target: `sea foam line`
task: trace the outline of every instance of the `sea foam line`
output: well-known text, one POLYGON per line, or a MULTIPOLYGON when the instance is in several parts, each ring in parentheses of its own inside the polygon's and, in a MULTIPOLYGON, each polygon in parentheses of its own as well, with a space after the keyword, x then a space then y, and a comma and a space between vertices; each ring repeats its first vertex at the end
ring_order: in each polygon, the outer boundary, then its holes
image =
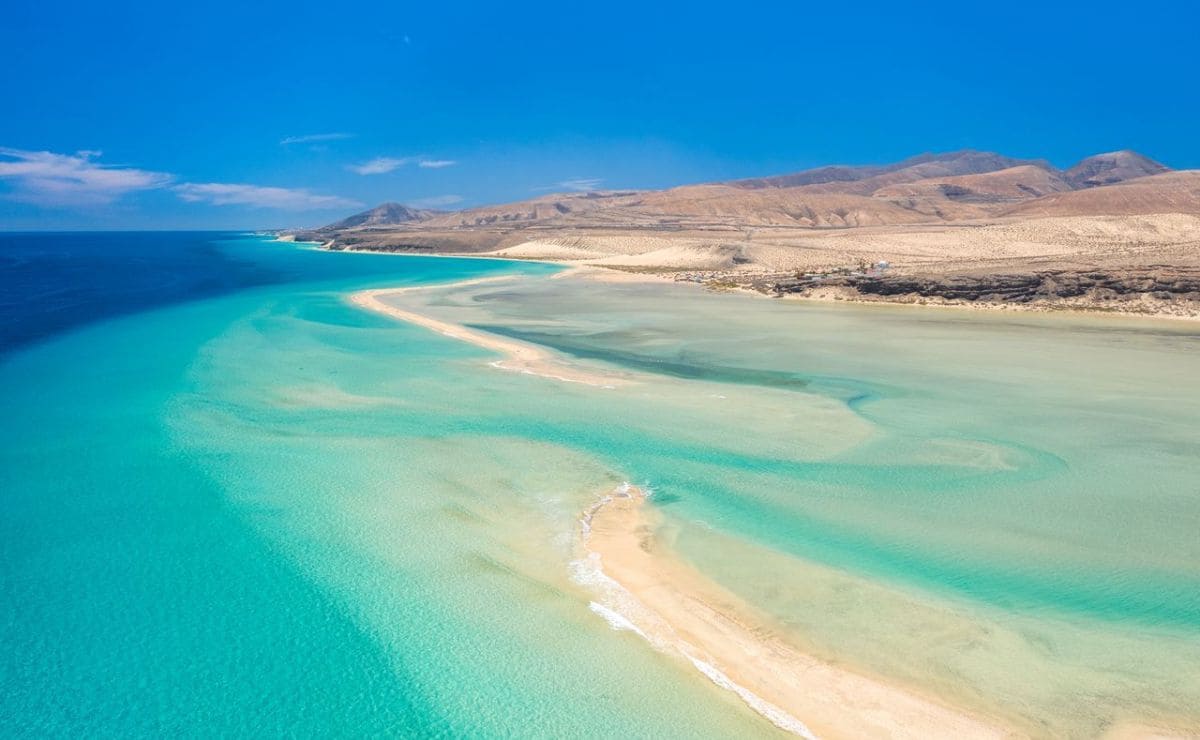
MULTIPOLYGON (((781 729, 809 740, 817 740, 817 736, 799 719, 738 683, 710 662, 696 656, 700 651, 677 634, 670 624, 604 571, 600 554, 589 551, 582 557, 570 562, 571 580, 597 594, 599 600, 589 602, 589 609, 603 619, 613 630, 633 632, 660 652, 678 654, 715 685, 736 695, 751 709, 781 729)), ((583 512, 579 520, 582 543, 585 547, 590 537, 595 516, 616 499, 646 498, 649 494, 625 481, 611 493, 604 496, 583 512)))

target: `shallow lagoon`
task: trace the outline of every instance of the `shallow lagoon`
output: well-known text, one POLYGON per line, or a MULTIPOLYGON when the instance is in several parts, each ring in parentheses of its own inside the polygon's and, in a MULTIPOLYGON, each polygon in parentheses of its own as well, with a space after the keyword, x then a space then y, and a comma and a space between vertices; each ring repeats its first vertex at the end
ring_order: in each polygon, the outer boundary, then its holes
POLYGON ((1200 334, 1189 324, 1060 316, 1008 316, 954 311, 800 304, 666 286, 551 278, 554 268, 498 262, 332 254, 248 238, 222 242, 223 252, 279 275, 275 283, 95 324, 17 352, 0 365, 5 504, 4 589, 6 643, 4 723, 21 732, 251 732, 264 726, 313 733, 719 736, 776 731, 728 694, 588 610, 589 593, 569 578, 580 511, 625 479, 651 487, 675 551, 772 618, 797 644, 818 655, 1011 722, 1035 734, 1094 736, 1118 718, 1179 725, 1200 697, 1200 548, 1200 392, 1200 334), (435 316, 549 346, 569 360, 629 375, 630 385, 604 390, 496 370, 485 351, 347 305, 344 293, 356 287, 446 282, 511 272, 522 280, 411 294, 403 302, 435 316))

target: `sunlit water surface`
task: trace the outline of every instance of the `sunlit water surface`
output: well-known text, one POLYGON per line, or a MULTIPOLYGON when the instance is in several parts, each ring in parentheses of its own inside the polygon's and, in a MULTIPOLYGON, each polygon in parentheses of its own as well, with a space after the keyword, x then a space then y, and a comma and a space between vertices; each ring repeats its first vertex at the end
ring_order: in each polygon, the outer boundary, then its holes
POLYGON ((692 564, 759 610, 803 650, 1048 736, 1095 736, 1117 720, 1188 726, 1200 696, 1200 332, 1183 323, 816 305, 706 293, 691 287, 585 282, 537 264, 324 253, 256 238, 204 239, 239 280, 134 307, 113 318, 23 332, 0 362, 0 622, 4 644, 0 725, 9 734, 363 734, 657 737, 772 735, 776 729, 695 672, 599 619, 570 575, 581 511, 623 480, 649 486, 666 523, 661 536, 692 564), (348 305, 353 288, 443 283, 503 275, 517 279, 412 293, 394 299, 410 308, 551 348, 569 362, 623 375, 634 382, 610 390, 495 370, 488 351, 348 305))

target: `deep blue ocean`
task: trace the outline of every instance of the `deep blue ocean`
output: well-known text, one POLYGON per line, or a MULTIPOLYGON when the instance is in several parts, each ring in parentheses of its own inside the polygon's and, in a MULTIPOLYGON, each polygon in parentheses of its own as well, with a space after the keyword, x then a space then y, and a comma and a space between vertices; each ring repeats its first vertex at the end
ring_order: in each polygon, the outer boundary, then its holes
POLYGON ((232 256, 217 247, 217 240, 238 238, 236 234, 201 232, 30 232, 22 233, 0 233, 0 355, 71 328, 118 315, 134 313, 159 306, 219 295, 287 279, 287 273, 232 256))

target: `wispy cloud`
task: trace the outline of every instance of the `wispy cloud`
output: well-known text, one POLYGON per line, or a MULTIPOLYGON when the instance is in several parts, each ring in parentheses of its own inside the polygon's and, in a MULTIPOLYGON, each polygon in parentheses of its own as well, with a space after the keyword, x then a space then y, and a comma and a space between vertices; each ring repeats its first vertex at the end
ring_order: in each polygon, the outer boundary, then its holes
POLYGON ((458 161, 445 159, 429 159, 418 157, 377 157, 360 164, 350 165, 346 169, 361 175, 376 175, 389 173, 414 163, 420 168, 433 169, 438 169, 456 165, 458 161))
POLYGON ((297 211, 360 207, 360 202, 338 196, 315 194, 306 189, 299 189, 226 183, 184 183, 173 187, 179 198, 189 202, 201 202, 216 205, 239 205, 252 207, 297 211))
POLYGON ((170 174, 114 165, 104 165, 96 161, 102 152, 91 150, 81 150, 74 155, 0 147, 0 178, 14 183, 11 198, 41 205, 60 206, 84 206, 109 204, 126 193, 163 187, 173 179, 170 174))
POLYGON ((587 192, 595 191, 604 180, 601 178, 575 178, 557 182, 551 185, 532 188, 533 192, 564 191, 587 192))
POLYGON ((596 190, 603 181, 601 178, 578 178, 561 181, 555 185, 566 190, 584 192, 596 190))
POLYGON ((334 141, 353 138, 355 134, 336 132, 334 133, 324 133, 285 137, 279 143, 283 146, 334 141))
POLYGON ((386 174, 410 163, 413 159, 407 158, 377 157, 361 164, 348 166, 347 169, 360 175, 369 175, 386 174))
POLYGON ((456 204, 463 201, 463 197, 459 195, 447 194, 408 201, 408 205, 419 208, 440 208, 456 204))

